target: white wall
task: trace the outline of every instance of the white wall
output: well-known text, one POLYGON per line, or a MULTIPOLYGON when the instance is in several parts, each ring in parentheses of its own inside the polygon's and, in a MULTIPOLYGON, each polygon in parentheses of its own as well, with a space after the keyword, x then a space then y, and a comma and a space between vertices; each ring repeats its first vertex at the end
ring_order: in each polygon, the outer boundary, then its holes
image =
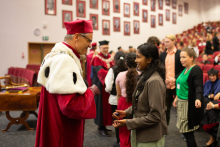
MULTIPOLYGON (((91 13, 98 14, 99 20, 99 30, 94 32, 94 41, 97 42, 105 39, 110 41, 110 50, 115 50, 116 52, 118 46, 122 46, 122 48, 127 49, 131 45, 135 47, 146 41, 148 37, 154 35, 161 39, 163 39, 166 34, 173 33, 175 34, 191 28, 201 22, 199 0, 177 0, 177 6, 185 2, 189 2, 189 13, 187 14, 183 13, 182 17, 178 17, 178 8, 173 10, 171 6, 166 6, 164 1, 164 6, 163 10, 158 10, 158 0, 156 0, 156 12, 150 12, 150 0, 148 0, 148 6, 142 6, 142 0, 121 0, 121 14, 113 13, 113 0, 110 0, 110 16, 103 16, 101 12, 101 4, 102 0, 99 0, 99 10, 89 8, 89 0, 84 0, 86 3, 86 19, 89 19, 89 14, 91 13), (123 21, 129 21, 131 25, 131 36, 124 36, 124 29, 121 27, 121 32, 117 33, 113 31, 113 17, 121 17, 121 26, 123 26, 123 21), (102 19, 110 20, 110 36, 103 36, 101 29, 102 19), (169 22, 165 21, 165 9, 170 9, 171 15, 173 11, 177 13, 177 24, 172 24, 172 18, 169 22), (130 3, 131 8, 131 18, 123 18, 123 3, 130 3), (138 20, 141 22, 140 29, 140 34, 133 34, 133 20, 138 20), (133 16, 133 2, 139 2, 140 6, 140 17, 133 16), (148 23, 142 23, 142 9, 148 9, 148 23), (156 28, 150 28, 150 15, 156 15, 156 28), (164 26, 158 26, 158 13, 163 13, 164 26)), ((0 27, 0 77, 7 73, 7 69, 12 66, 25 68, 28 63, 28 42, 42 42, 42 36, 49 36, 49 41, 45 42, 58 42, 62 41, 67 31, 62 26, 62 10, 69 10, 73 11, 73 20, 76 20, 76 0, 73 0, 73 5, 63 5, 61 0, 57 0, 57 16, 45 15, 44 0, 0 0, 0 16, 1 20, 0 27), (34 36, 34 31, 37 27, 42 31, 39 36, 34 36), (42 25, 46 23, 48 27, 45 30, 42 25), (21 58, 23 52, 25 56, 24 60, 21 58)))
POLYGON ((200 0, 199 4, 200 4, 201 19, 203 22, 212 21, 219 21, 220 19, 220 0, 200 0))

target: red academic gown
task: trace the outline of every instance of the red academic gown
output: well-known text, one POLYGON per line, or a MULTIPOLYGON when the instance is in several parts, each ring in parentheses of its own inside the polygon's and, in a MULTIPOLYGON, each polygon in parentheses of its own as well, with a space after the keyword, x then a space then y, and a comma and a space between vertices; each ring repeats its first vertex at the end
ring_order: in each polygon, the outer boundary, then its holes
POLYGON ((93 93, 89 88, 83 95, 77 94, 52 94, 47 91, 45 87, 42 86, 40 102, 38 116, 36 135, 35 147, 83 147, 84 131, 84 119, 90 119, 96 117, 96 112, 94 98, 93 93))
POLYGON ((95 50, 90 50, 89 55, 88 53, 86 61, 87 63, 87 70, 86 68, 87 76, 87 80, 89 87, 92 86, 92 80, 90 76, 91 76, 91 61, 93 57, 94 51, 95 50))
POLYGON ((99 126, 108 126, 112 125, 112 113, 111 106, 108 102, 109 95, 110 94, 105 91, 105 78, 108 72, 108 69, 112 67, 113 65, 113 59, 112 59, 110 54, 107 54, 109 55, 105 57, 102 53, 100 53, 94 57, 91 62, 91 64, 93 67, 93 71, 92 84, 95 84, 99 89, 101 93, 101 94, 95 97, 96 109, 97 110, 96 113, 95 124, 99 126))

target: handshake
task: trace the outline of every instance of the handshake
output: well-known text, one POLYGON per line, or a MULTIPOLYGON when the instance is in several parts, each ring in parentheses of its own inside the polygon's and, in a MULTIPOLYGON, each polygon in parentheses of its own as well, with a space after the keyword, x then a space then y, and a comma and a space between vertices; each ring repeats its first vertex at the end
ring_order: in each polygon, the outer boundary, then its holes
POLYGON ((98 87, 94 84, 92 86, 88 87, 93 93, 95 97, 96 96, 100 94, 100 91, 98 87))

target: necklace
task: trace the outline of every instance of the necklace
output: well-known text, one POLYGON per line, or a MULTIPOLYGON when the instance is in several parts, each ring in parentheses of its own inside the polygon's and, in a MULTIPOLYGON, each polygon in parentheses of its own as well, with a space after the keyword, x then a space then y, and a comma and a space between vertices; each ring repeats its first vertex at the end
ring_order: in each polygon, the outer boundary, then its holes
POLYGON ((186 69, 184 73, 185 75, 191 67, 195 65, 194 64, 189 67, 187 68, 186 69))

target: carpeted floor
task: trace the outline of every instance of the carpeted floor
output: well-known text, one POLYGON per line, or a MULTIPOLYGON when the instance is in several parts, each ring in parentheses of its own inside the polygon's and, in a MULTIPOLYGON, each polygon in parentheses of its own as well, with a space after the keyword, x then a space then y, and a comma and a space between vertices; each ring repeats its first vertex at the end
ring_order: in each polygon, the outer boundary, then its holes
MULTIPOLYGON (((27 131, 25 127, 22 125, 12 125, 8 131, 9 132, 0 132, 0 147, 34 147, 35 141, 35 137, 36 131, 27 131)), ((111 147, 114 142, 116 141, 114 128, 111 126, 107 127, 107 128, 112 130, 111 135, 112 133, 112 137, 104 137, 99 134, 97 130, 97 126, 95 125, 93 120, 86 120, 85 126, 85 130, 84 147, 111 147)), ((179 132, 176 127, 176 112, 174 108, 172 108, 171 115, 171 120, 170 124, 168 128, 168 134, 165 139, 165 147, 186 147, 186 142, 184 142, 179 132)), ((196 130, 195 135, 198 147, 202 147, 209 139, 209 135, 206 133, 201 129, 197 131, 196 130)), ((5 115, 5 111, 4 113, 0 115, 0 129, 5 129, 9 121, 7 119, 5 115)), ((34 115, 30 115, 27 121, 30 127, 36 128, 37 120, 35 116, 34 115)), ((9 113, 14 117, 15 117, 19 116, 21 112, 14 112, 9 113)))

